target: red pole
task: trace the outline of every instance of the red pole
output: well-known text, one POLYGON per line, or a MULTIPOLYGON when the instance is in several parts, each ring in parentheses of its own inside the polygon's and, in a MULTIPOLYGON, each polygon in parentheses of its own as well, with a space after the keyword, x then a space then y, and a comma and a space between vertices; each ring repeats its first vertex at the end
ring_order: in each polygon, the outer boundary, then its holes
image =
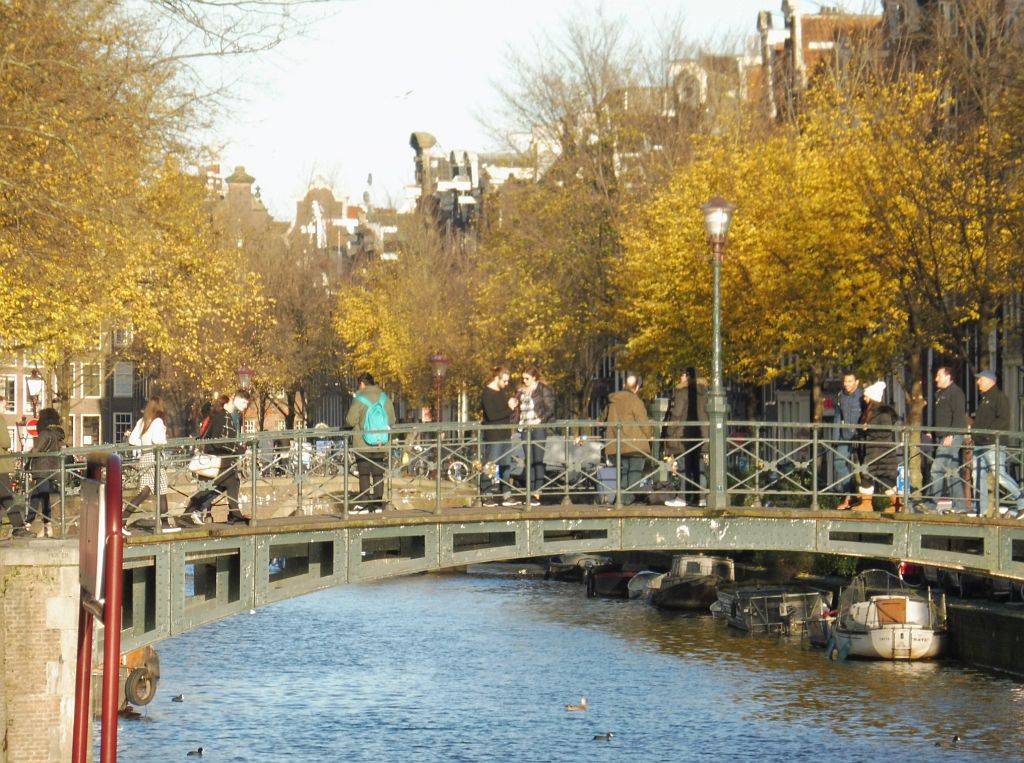
MULTIPOLYGON (((89 732, 91 716, 90 706, 92 651, 94 616, 80 604, 83 598, 80 592, 79 626, 78 631, 75 696, 75 706, 72 745, 72 763, 87 763, 89 749, 89 732)), ((102 467, 94 461, 89 461, 87 468, 87 477, 92 480, 100 480, 102 467)))
POLYGON ((91 670, 91 663, 93 632, 93 614, 80 607, 79 615, 78 644, 75 695, 75 709, 72 746, 72 763, 86 763, 89 746, 91 670))
POLYGON ((120 455, 113 454, 108 457, 105 490, 106 520, 107 524, 106 535, 104 625, 104 657, 102 706, 101 763, 117 763, 117 720, 119 692, 119 671, 123 589, 122 570, 123 565, 122 502, 122 472, 120 455))

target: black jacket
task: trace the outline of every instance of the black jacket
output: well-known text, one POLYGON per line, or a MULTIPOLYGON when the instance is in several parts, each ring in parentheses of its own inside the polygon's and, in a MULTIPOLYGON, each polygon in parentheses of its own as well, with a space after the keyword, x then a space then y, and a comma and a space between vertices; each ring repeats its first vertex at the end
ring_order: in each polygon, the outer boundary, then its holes
POLYGON ((59 424, 52 424, 39 432, 38 436, 34 438, 30 458, 30 472, 35 479, 40 480, 54 477, 59 473, 62 457, 59 452, 64 445, 65 439, 65 432, 59 424))
POLYGON ((966 428, 966 401, 964 393, 958 385, 951 383, 947 388, 938 390, 935 395, 934 412, 934 426, 937 430, 935 434, 937 441, 948 435, 954 434, 954 430, 962 430, 966 428))
MULTIPOLYGON (((992 386, 987 393, 981 394, 974 420, 974 429, 981 430, 988 430, 1005 431, 1010 429, 1010 411, 1009 402, 1005 394, 998 387, 992 386)), ((975 445, 992 445, 995 441, 995 435, 991 434, 973 433, 972 438, 975 445)))

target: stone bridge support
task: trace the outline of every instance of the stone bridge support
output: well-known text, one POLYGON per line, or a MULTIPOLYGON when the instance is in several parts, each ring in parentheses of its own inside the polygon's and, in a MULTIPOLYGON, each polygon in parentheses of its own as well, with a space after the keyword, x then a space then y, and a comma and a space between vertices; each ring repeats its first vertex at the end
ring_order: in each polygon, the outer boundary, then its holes
POLYGON ((3 735, 0 741, 0 763, 46 763, 69 760, 71 755, 79 600, 79 542, 75 540, 59 541, 7 543, 0 547, 0 662, 3 668, 0 690, 0 725, 3 735))

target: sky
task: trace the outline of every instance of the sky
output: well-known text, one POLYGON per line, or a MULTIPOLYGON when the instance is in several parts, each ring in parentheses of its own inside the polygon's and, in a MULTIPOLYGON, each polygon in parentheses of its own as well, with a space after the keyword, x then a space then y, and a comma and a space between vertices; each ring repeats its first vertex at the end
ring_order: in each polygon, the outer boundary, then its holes
MULTIPOLYGON (((220 162, 224 176, 241 164, 255 178, 265 204, 276 220, 292 220, 296 203, 314 180, 326 181, 338 197, 359 203, 368 190, 375 207, 399 204, 404 186, 413 182, 413 152, 408 143, 412 131, 431 132, 445 150, 484 151, 497 148, 480 117, 494 114, 500 105, 493 83, 508 81, 507 51, 532 52, 545 35, 557 35, 569 18, 578 19, 604 12, 608 18, 622 18, 635 34, 651 36, 659 21, 682 14, 687 40, 717 44, 755 33, 758 10, 772 11, 775 28, 782 27, 781 0, 432 0, 336 0, 322 7, 296 9, 309 28, 271 51, 228 66, 234 100, 212 138, 221 145, 220 162)), ((878 12, 879 0, 833 0, 825 5, 878 12)), ((815 12, 820 3, 801 0, 805 13, 815 12)))

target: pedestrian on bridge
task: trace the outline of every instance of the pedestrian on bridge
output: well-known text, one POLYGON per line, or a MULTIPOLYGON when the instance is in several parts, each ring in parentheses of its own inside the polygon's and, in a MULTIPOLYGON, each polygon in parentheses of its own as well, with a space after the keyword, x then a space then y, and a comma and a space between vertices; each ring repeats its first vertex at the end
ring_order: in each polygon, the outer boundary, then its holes
POLYGON ((511 374, 507 367, 498 365, 491 369, 491 380, 484 386, 481 399, 482 417, 481 422, 488 427, 482 430, 483 454, 483 462, 480 480, 481 504, 486 507, 498 506, 498 500, 495 494, 495 485, 501 485, 502 467, 507 465, 511 449, 511 415, 518 402, 506 392, 511 374))
POLYGON ((619 461, 621 503, 626 506, 636 501, 636 491, 643 478, 646 464, 651 456, 651 442, 654 432, 645 404, 638 395, 641 385, 639 377, 635 372, 628 372, 624 380, 623 389, 612 393, 609 397, 609 401, 600 419, 610 425, 606 432, 606 454, 613 459, 617 457, 619 461))
POLYGON ((689 366, 681 373, 666 417, 667 421, 664 432, 664 451, 673 458, 673 463, 677 465, 681 462, 683 468, 681 472, 674 468, 682 482, 678 495, 666 501, 665 506, 680 507, 706 505, 702 484, 702 470, 708 456, 709 421, 707 409, 707 386, 699 382, 695 368, 689 366))
POLYGON ((897 474, 901 458, 897 434, 893 428, 899 423, 899 416, 893 408, 884 402, 886 386, 885 381, 878 381, 864 389, 864 395, 866 403, 858 430, 862 451, 861 461, 863 470, 859 492, 862 504, 851 509, 871 510, 873 496, 880 491, 888 498, 889 503, 884 510, 888 512, 897 512, 902 510, 901 496, 897 492, 897 474))
POLYGON ((999 516, 1006 516, 1010 510, 1003 506, 990 506, 989 497, 997 480, 1000 488, 999 495, 1015 502, 1016 510, 1011 516, 1019 517, 1024 516, 1024 496, 1019 485, 1010 475, 1007 469, 1007 452, 1009 443, 1004 435, 1002 439, 997 439, 997 432, 1008 432, 1011 426, 1009 400, 997 385, 997 377, 992 370, 983 370, 976 375, 976 384, 980 395, 972 432, 975 487, 978 498, 977 515, 992 516, 998 511, 999 516))
POLYGON ((51 508, 51 494, 60 492, 61 461, 63 457, 59 451, 64 447, 65 435, 59 412, 52 407, 42 408, 38 415, 38 434, 34 439, 29 458, 29 470, 34 483, 29 499, 30 503, 26 526, 29 531, 38 511, 42 517, 42 527, 38 537, 52 537, 51 508))
POLYGON ((859 378, 854 371, 848 370, 843 373, 841 382, 842 388, 835 398, 834 458, 833 463, 835 487, 838 492, 845 493, 847 497, 836 508, 840 510, 849 509, 857 488, 856 444, 854 442, 864 406, 864 398, 859 378))
POLYGON ((384 476, 389 454, 389 436, 387 431, 395 425, 397 418, 391 399, 376 382, 372 374, 366 372, 357 377, 358 389, 346 416, 346 423, 354 429, 353 446, 359 485, 359 491, 353 511, 359 513, 377 512, 384 510, 384 476), (381 408, 384 416, 374 415, 381 408))
POLYGON ((213 441, 203 447, 204 452, 218 456, 220 461, 217 474, 210 488, 202 490, 191 497, 188 507, 193 523, 202 524, 204 512, 208 511, 219 495, 226 495, 228 504, 228 524, 248 525, 251 519, 243 515, 239 509, 239 502, 241 457, 246 447, 241 441, 242 419, 249 402, 249 392, 239 389, 225 404, 213 406, 204 438, 213 441))
MULTIPOLYGON (((24 519, 20 511, 12 511, 15 501, 11 488, 12 482, 11 474, 12 466, 12 458, 7 455, 12 447, 12 443, 5 416, 0 412, 0 518, 5 514, 9 514, 12 527, 12 536, 19 537, 27 537, 32 534, 24 527, 24 519)), ((6 401, 0 397, 0 409, 6 401)))
POLYGON ((938 500, 943 494, 943 488, 947 488, 953 504, 952 509, 958 513, 966 512, 965 490, 961 474, 961 452, 966 426, 966 399, 963 390, 954 382, 951 367, 941 366, 936 370, 934 380, 937 388, 933 409, 933 423, 936 441, 934 456, 929 473, 928 498, 925 507, 932 511, 938 510, 938 500))
MULTIPOLYGON (((554 391, 542 381, 538 367, 534 365, 527 365, 521 375, 522 384, 518 389, 517 399, 518 403, 512 415, 512 420, 524 433, 524 447, 525 467, 530 477, 531 484, 527 486, 526 502, 532 506, 539 506, 541 502, 541 493, 546 480, 546 469, 544 459, 547 430, 543 425, 554 421, 556 417, 554 391)), ((502 505, 518 505, 518 499, 511 497, 502 505)))
POLYGON ((157 469, 154 448, 167 444, 166 411, 161 398, 154 395, 148 401, 142 417, 137 422, 128 438, 129 444, 143 449, 138 465, 140 490, 126 505, 129 515, 134 512, 141 511, 141 505, 150 495, 158 494, 158 516, 165 529, 172 529, 168 516, 168 500, 167 495, 171 490, 164 465, 157 469))

